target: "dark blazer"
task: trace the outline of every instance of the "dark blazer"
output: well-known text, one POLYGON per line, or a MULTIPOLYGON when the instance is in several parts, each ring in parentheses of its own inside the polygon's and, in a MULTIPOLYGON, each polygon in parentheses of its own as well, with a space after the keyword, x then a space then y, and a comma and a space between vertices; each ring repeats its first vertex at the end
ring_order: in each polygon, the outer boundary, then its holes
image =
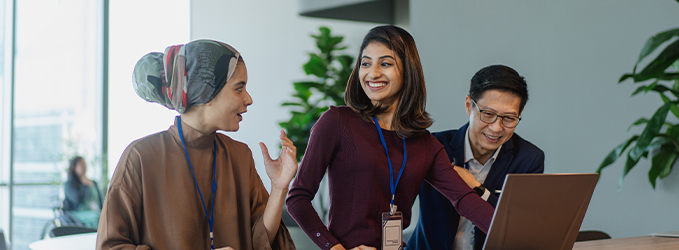
MULTIPOLYGON (((407 250, 421 249, 448 250, 453 249, 455 237, 458 228, 460 216, 450 202, 428 183, 424 182, 420 188, 420 217, 415 229, 407 244, 407 250)), ((510 173, 544 173, 544 152, 515 133, 508 141, 504 143, 483 184, 491 193, 487 201, 495 208, 499 197, 495 190, 501 190, 504 183, 505 176, 510 173)), ((458 130, 449 130, 433 134, 444 147, 451 162, 454 157, 459 163, 464 162, 465 149, 464 144, 466 131, 469 124, 467 123, 458 130)), ((482 249, 486 235, 477 226, 475 249, 482 249)))

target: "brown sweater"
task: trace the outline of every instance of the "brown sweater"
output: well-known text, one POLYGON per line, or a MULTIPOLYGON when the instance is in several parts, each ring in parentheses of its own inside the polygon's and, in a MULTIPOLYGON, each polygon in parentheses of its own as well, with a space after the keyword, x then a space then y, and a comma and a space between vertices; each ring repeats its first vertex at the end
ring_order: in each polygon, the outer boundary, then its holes
MULTIPOLYGON (((131 143, 123 153, 113 176, 103 208, 98 230, 97 249, 210 249, 209 225, 175 124, 165 131, 145 137, 131 143)), ((259 249, 295 249, 290 236, 282 221, 273 244, 269 243, 262 216, 269 196, 256 171, 250 149, 244 144, 219 133, 204 135, 182 122, 182 127, 187 148, 194 171, 209 213, 212 205, 212 192, 210 187, 212 182, 213 140, 217 142, 216 190, 213 232, 215 248, 230 246, 238 250, 259 249)))
MULTIPOLYGON (((286 202, 289 212, 304 231, 321 249, 327 249, 339 243, 349 249, 361 244, 381 248, 381 213, 388 212, 391 196, 387 158, 376 127, 374 123, 365 121, 357 114, 347 107, 330 107, 313 127, 306 152, 292 185, 286 202), (328 174, 330 199, 329 223, 326 228, 310 204, 327 169, 328 174)), ((422 183, 426 180, 452 202, 459 213, 469 219, 484 232, 488 230, 493 215, 494 209, 469 188, 453 168, 441 144, 428 131, 406 139, 407 162, 395 194, 395 203, 403 214, 403 228, 410 224, 411 208, 422 183)), ((393 167, 395 180, 403 162, 403 142, 394 131, 383 130, 384 135, 393 167)))

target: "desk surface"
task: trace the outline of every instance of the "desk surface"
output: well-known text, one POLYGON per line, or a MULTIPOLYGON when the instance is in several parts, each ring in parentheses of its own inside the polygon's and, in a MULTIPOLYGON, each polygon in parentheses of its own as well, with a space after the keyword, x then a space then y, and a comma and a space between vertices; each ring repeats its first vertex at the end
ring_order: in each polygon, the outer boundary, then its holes
POLYGON ((674 250, 679 249, 679 238, 665 237, 639 236, 641 237, 634 237, 613 239, 576 242, 572 250, 635 250, 639 249, 650 250, 674 250))
MULTIPOLYGON (((93 250, 95 249, 97 233, 87 233, 85 234, 81 234, 66 236, 56 237, 42 240, 31 243, 28 247, 32 250, 62 250, 60 249, 69 250, 93 250)), ((299 227, 289 227, 288 229, 296 245, 298 250, 313 249, 317 249, 316 245, 309 239, 299 227)))
POLYGON ((59 250, 63 249, 74 250, 94 250, 96 247, 96 243, 97 233, 86 233, 84 234, 80 234, 64 236, 56 237, 42 240, 31 243, 28 247, 32 250, 59 250))

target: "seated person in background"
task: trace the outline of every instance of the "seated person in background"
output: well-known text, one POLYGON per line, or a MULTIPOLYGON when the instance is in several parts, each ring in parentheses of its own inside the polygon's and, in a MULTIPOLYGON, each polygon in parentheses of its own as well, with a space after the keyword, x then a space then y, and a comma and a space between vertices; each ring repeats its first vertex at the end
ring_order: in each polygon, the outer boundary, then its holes
MULTIPOLYGON (((506 175, 510 173, 544 173, 544 155, 543 151, 513 132, 521 119, 521 114, 528 99, 527 85, 524 79, 514 69, 501 65, 492 65, 479 70, 472 78, 469 94, 466 98, 465 107, 470 121, 458 129, 439 132, 433 134, 443 146, 450 160, 463 165, 454 167, 457 172, 471 188, 475 189, 478 195, 495 207, 506 175)), ((486 235, 467 219, 459 215, 449 201, 426 181, 420 188, 420 214, 419 221, 407 245, 409 249, 482 249, 486 235)))
POLYGON ((80 156, 76 156, 71 159, 68 171, 68 178, 64 185, 65 198, 63 202, 63 211, 74 211, 70 214, 80 221, 86 227, 96 228, 99 220, 100 213, 103 203, 103 198, 96 182, 88 178, 86 174, 87 170, 87 165, 84 159, 80 156))

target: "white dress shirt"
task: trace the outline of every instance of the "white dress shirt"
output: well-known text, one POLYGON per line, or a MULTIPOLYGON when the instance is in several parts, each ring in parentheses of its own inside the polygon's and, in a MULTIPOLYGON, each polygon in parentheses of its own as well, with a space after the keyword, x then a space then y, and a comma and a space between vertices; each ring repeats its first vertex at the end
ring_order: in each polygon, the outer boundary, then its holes
MULTIPOLYGON (((495 150, 495 152, 490 159, 488 159, 484 165, 481 164, 474 158, 469 141, 469 128, 468 128, 465 135, 465 141, 464 145, 465 151, 465 166, 480 183, 484 182, 492 165, 496 160, 496 158, 502 146, 495 150)), ((474 243, 475 233, 474 231, 475 225, 470 221, 461 215, 458 227, 457 233, 455 236, 455 241, 454 250, 473 250, 475 242, 474 243)), ((487 188, 481 198, 487 200, 490 195, 490 192, 487 188)))

